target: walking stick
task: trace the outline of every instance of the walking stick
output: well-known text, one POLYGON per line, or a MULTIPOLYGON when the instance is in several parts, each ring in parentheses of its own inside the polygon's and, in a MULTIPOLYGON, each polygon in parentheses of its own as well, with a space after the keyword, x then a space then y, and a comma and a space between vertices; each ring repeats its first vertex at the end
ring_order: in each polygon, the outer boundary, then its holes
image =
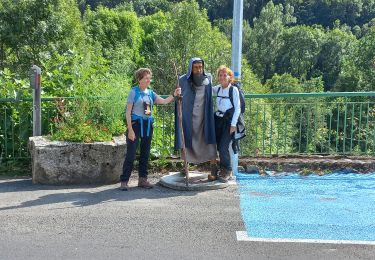
MULTIPOLYGON (((178 105, 177 103, 178 108, 179 124, 181 140, 182 155, 183 155, 184 164, 185 180, 186 186, 189 186, 189 175, 188 164, 186 158, 186 151, 184 134, 182 120, 182 97, 181 93, 178 97, 178 105)), ((179 86, 179 80, 177 70, 175 63, 173 63, 177 82, 176 88, 180 87, 179 86)))

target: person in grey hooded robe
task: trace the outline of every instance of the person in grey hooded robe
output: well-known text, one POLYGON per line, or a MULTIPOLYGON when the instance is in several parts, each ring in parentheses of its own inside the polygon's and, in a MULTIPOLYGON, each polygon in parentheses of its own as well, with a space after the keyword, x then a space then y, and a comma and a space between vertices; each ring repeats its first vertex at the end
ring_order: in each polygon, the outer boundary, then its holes
MULTIPOLYGON (((186 159, 188 163, 198 164, 209 161, 211 162, 211 175, 217 171, 216 161, 217 155, 215 129, 213 104, 212 93, 212 75, 204 71, 204 61, 199 58, 192 58, 189 63, 188 72, 179 78, 179 86, 181 87, 182 103, 182 122, 184 133, 186 153, 186 159)), ((182 149, 181 140, 181 133, 179 125, 179 116, 177 112, 177 105, 176 103, 175 120, 175 149, 182 149)))

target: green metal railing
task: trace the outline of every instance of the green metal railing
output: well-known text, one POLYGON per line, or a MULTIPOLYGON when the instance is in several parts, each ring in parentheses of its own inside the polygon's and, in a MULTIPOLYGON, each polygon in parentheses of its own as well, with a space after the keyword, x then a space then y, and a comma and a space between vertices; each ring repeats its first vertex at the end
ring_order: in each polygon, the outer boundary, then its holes
MULTIPOLYGON (((367 155, 374 155, 375 151, 375 92, 367 92, 351 93, 344 92, 340 93, 295 93, 273 94, 251 94, 245 95, 246 103, 245 117, 247 137, 241 140, 241 156, 247 156, 310 154, 367 155)), ((0 99, 0 172, 11 167, 30 167, 30 157, 27 145, 28 137, 32 135, 32 99, 0 99)), ((173 153, 174 129, 174 108, 172 104, 165 106, 156 106, 155 117, 156 117, 152 151, 156 155, 173 153)), ((62 98, 42 98, 42 135, 51 134, 55 128, 55 121, 59 114, 59 102, 62 98)), ((67 100, 74 98, 63 98, 67 100)))
MULTIPOLYGON (((19 99, 3 98, 0 101, 0 174, 4 172, 10 171, 29 174, 30 170, 30 154, 28 148, 28 139, 32 134, 32 98, 19 99)), ((53 121, 58 113, 56 102, 61 98, 42 98, 42 117, 42 134, 46 135, 51 133, 55 127, 53 121)))
POLYGON ((243 153, 247 155, 299 154, 338 154, 373 155, 375 150, 375 116, 374 111, 375 96, 374 92, 349 93, 298 93, 274 94, 246 95, 249 110, 246 114, 249 135, 242 143, 243 153))

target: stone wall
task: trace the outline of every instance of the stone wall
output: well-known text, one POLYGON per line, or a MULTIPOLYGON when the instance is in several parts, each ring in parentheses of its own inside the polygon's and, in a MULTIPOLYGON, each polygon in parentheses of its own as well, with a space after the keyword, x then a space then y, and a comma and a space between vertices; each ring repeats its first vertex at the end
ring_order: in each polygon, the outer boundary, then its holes
POLYGON ((67 184, 108 184, 118 182, 122 171, 122 167, 125 156, 126 148, 126 140, 124 136, 118 137, 109 142, 81 143, 73 142, 51 141, 44 137, 30 137, 29 144, 32 160, 32 177, 33 183, 58 185, 67 184))

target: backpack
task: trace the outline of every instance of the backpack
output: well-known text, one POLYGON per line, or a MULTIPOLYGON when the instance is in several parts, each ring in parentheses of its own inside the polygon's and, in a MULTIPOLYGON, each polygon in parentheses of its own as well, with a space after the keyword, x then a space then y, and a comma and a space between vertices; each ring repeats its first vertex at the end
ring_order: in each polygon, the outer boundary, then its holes
MULTIPOLYGON (((244 138, 246 136, 245 131, 245 123, 244 119, 245 105, 245 99, 243 90, 240 88, 239 83, 233 83, 230 88, 229 91, 229 98, 233 108, 234 108, 233 95, 233 88, 235 87, 238 89, 240 102, 240 114, 237 123, 237 127, 234 139, 237 140, 244 138)), ((220 86, 216 94, 218 94, 221 88, 220 86)))
MULTIPOLYGON (((233 82, 232 86, 237 88, 239 92, 240 104, 241 110, 241 114, 244 114, 246 106, 245 108, 245 96, 243 91, 241 87, 240 88, 240 83, 238 82, 234 83, 233 82)), ((233 89, 230 94, 229 93, 231 99, 232 107, 233 105, 233 89)))

